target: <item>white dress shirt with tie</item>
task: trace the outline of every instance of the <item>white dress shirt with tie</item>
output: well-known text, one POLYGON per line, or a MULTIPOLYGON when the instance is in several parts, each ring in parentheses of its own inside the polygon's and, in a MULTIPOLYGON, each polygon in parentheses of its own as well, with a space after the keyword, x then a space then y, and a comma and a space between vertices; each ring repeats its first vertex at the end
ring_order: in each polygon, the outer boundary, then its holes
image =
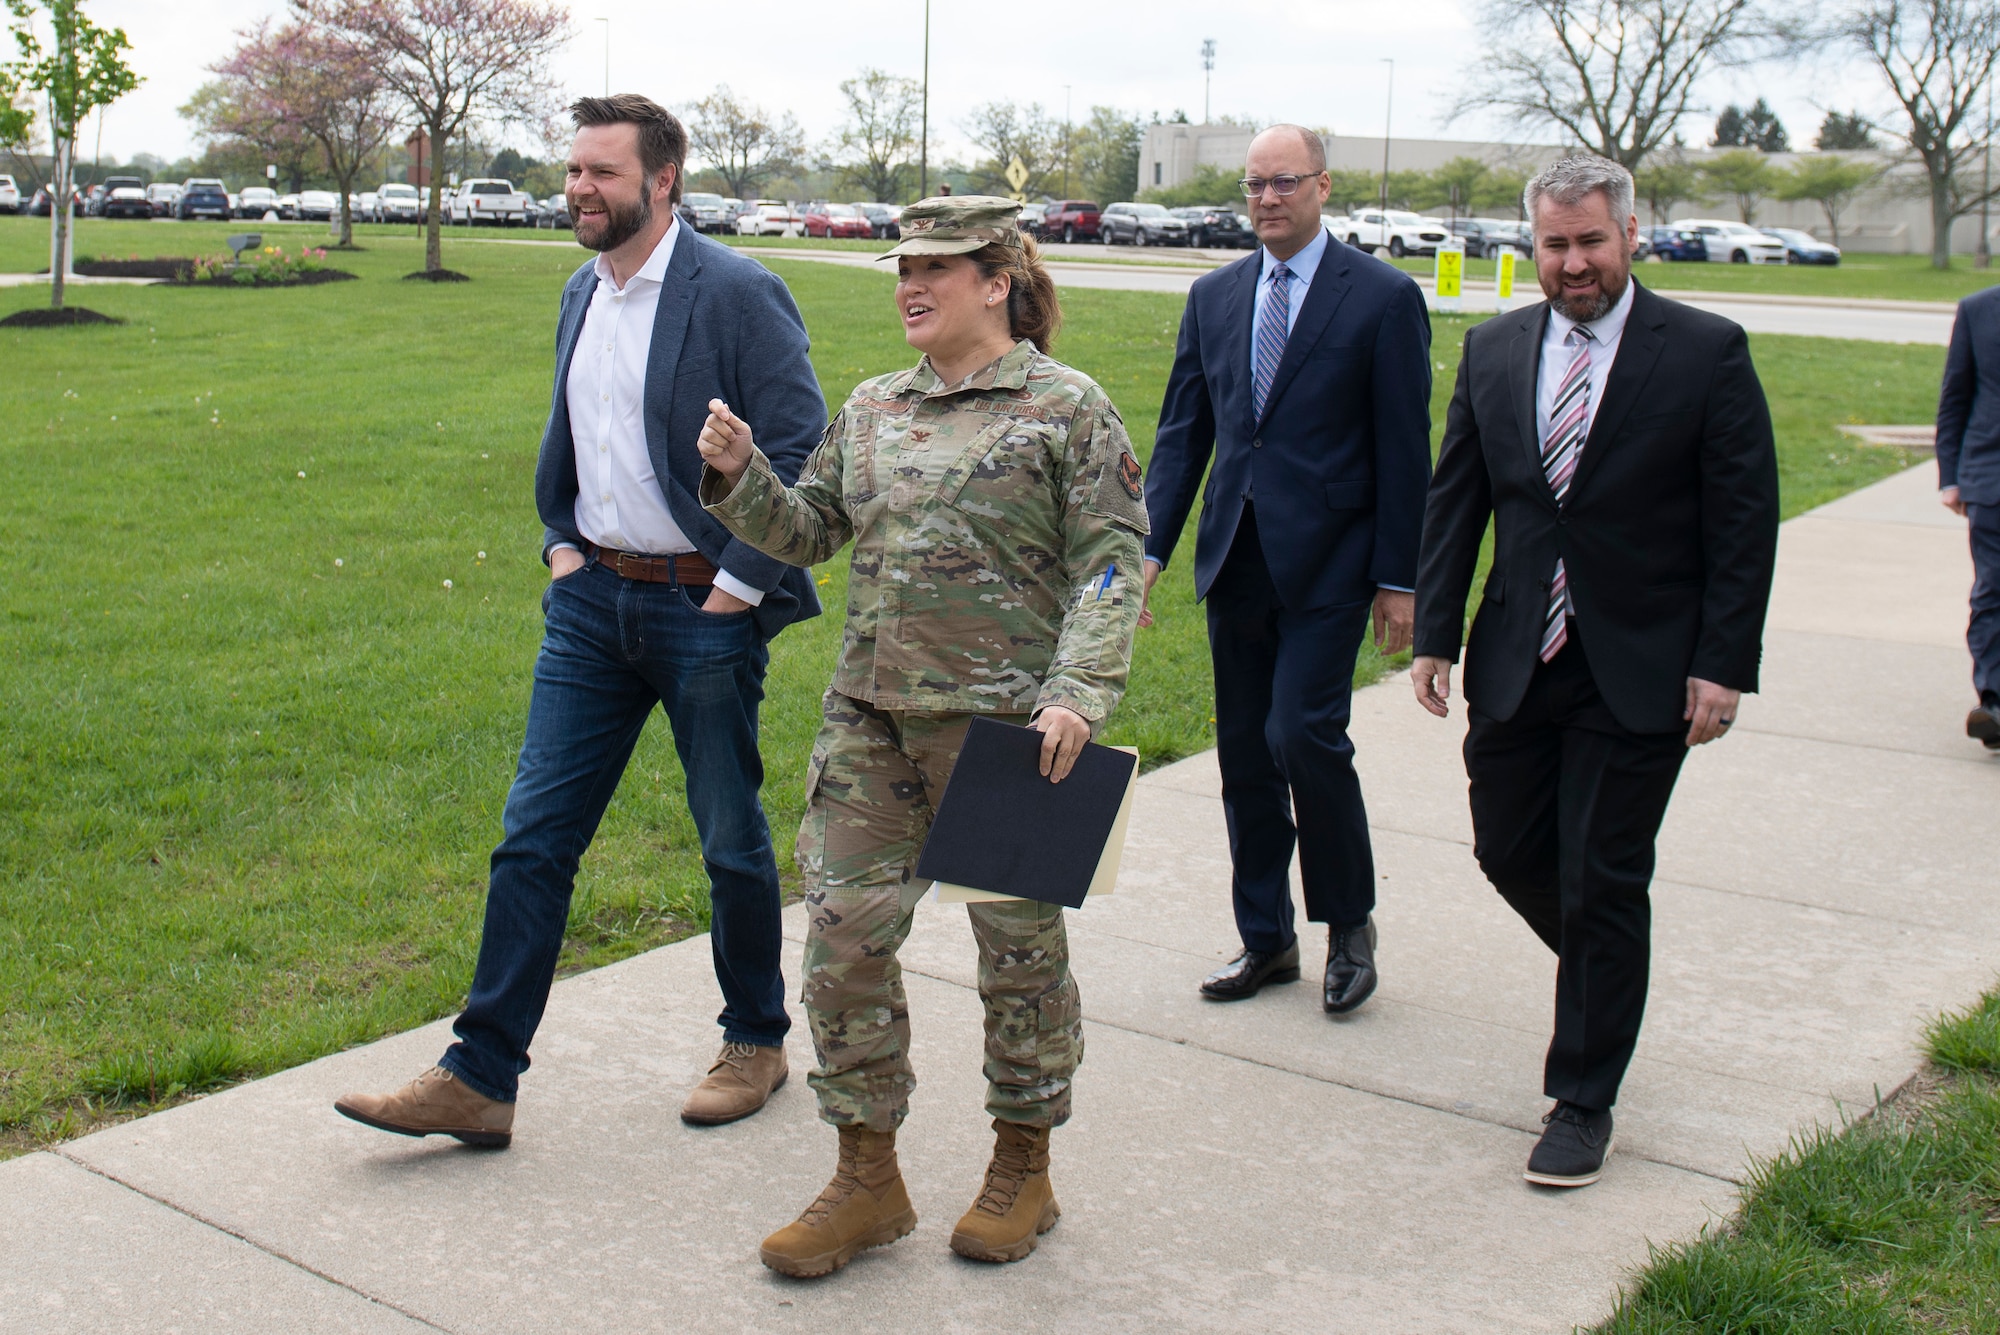
MULTIPOLYGON (((1595 417, 1633 302, 1633 285, 1629 279, 1625 291, 1606 314, 1585 326, 1592 338, 1589 344, 1591 391, 1589 395, 1585 431, 1586 438, 1595 417)), ((1543 339, 1537 383, 1536 408, 1537 442, 1546 440, 1558 391, 1572 356, 1563 345, 1577 324, 1552 306, 1543 339)))
MULTIPOLYGON (((598 546, 645 555, 679 555, 697 550, 671 514, 647 447, 643 409, 647 367, 660 295, 681 227, 676 218, 645 262, 621 289, 604 254, 595 260, 597 282, 575 346, 566 385, 578 485, 574 516, 578 531, 598 546)), ((714 586, 753 606, 765 595, 725 570, 718 571, 714 586)))

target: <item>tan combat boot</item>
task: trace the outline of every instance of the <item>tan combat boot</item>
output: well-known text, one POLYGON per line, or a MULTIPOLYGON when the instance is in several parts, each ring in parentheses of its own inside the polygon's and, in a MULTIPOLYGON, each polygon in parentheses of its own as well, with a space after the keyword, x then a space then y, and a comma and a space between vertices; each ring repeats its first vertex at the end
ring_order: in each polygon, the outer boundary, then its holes
POLYGON ((1010 1262, 1025 1258, 1035 1249, 1039 1235, 1051 1229, 1061 1213, 1048 1179, 1051 1128, 1026 1126, 995 1119, 996 1143, 981 1192, 972 1207, 959 1221, 949 1241, 952 1250, 969 1259, 991 1262, 1010 1262))
POLYGON ((913 1230, 917 1219, 900 1174, 895 1152, 895 1132, 874 1132, 854 1127, 839 1128, 839 1161, 831 1181, 798 1220, 766 1238, 759 1252, 764 1265, 797 1279, 819 1277, 838 1269, 862 1250, 896 1241, 913 1230))
POLYGON ((759 1046, 727 1040, 704 1080, 691 1092, 680 1114, 683 1121, 695 1125, 719 1125, 742 1119, 760 1110, 788 1077, 788 1060, 783 1046, 759 1046))
POLYGON ((417 1138, 436 1133, 450 1135, 469 1145, 500 1148, 509 1145, 515 1104, 492 1100, 472 1089, 445 1067, 436 1066, 401 1088, 387 1095, 348 1094, 335 1102, 336 1111, 367 1126, 417 1138))

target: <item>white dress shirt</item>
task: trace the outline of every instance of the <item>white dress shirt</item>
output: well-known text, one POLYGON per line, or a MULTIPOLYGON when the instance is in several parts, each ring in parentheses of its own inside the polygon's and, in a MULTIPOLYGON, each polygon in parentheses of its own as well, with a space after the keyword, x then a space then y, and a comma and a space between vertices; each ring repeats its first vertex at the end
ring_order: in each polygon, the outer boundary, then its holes
MULTIPOLYGON (((1593 337, 1588 345, 1591 369, 1585 435, 1590 431, 1632 307, 1634 284, 1628 279, 1625 291, 1607 313, 1585 326, 1593 337)), ((1536 400, 1537 446, 1546 440, 1556 396, 1574 353, 1564 345, 1566 338, 1578 324, 1551 306, 1541 351, 1536 400)))
MULTIPOLYGON (((644 263, 622 288, 617 285, 607 257, 600 254, 594 264, 598 280, 576 342, 565 387, 579 488, 573 515, 579 532, 598 546, 645 555, 679 555, 697 550, 672 515, 647 447, 644 417, 645 384, 656 311, 680 228, 677 217, 644 263)), ((754 606, 765 594, 724 570, 718 570, 715 586, 754 606)))

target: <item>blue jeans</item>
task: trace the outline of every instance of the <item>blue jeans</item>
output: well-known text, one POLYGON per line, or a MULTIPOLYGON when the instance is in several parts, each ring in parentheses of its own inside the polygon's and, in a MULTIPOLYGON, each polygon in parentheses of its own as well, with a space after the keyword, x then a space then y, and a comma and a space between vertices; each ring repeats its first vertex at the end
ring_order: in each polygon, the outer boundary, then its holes
POLYGON ((628 580, 594 562, 550 585, 544 594, 545 638, 538 658, 524 744, 503 817, 504 838, 493 854, 483 936, 467 1007, 453 1026, 458 1038, 441 1063, 487 1097, 512 1101, 552 985, 577 869, 655 704, 663 706, 670 723, 711 887, 713 960, 725 1004, 719 1018, 726 1039, 765 1046, 781 1044, 789 1028, 781 969, 780 888, 768 825, 758 796, 763 778, 757 726, 768 652, 750 612, 719 616, 698 610, 706 591, 628 580))

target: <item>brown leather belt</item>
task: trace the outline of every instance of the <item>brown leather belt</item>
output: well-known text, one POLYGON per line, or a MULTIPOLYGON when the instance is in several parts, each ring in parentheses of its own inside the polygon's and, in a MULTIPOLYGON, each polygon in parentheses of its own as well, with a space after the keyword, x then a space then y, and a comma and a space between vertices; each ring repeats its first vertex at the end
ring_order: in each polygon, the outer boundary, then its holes
POLYGON ((660 556, 641 555, 587 544, 587 553, 608 569, 623 577, 646 582, 674 585, 712 585, 718 572, 716 567, 698 552, 660 556))

